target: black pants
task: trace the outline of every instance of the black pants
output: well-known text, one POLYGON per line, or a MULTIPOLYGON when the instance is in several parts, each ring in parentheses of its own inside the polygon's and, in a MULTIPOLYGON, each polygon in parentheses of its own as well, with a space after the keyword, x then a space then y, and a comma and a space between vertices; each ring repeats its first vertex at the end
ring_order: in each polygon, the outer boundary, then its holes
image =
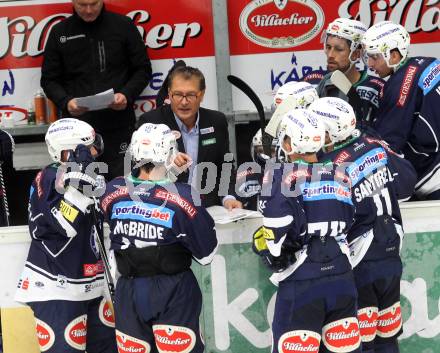
POLYGON ((36 332, 41 351, 47 353, 78 353, 87 351, 89 353, 116 353, 117 351, 113 319, 111 315, 107 315, 108 309, 103 298, 97 298, 92 300, 82 301, 51 300, 44 302, 33 302, 28 304, 33 310, 36 321, 36 332))
POLYGON ((202 294, 196 279, 191 271, 187 271, 174 275, 158 275, 150 277, 127 278, 122 276, 117 283, 115 298, 116 336, 119 352, 126 351, 131 347, 142 348, 147 352, 155 353, 162 352, 181 352, 204 353, 204 346, 200 332, 199 320, 202 304, 202 294))
POLYGON ((104 176, 108 182, 116 177, 124 175, 130 172, 131 168, 130 160, 129 156, 125 157, 127 149, 130 143, 133 131, 133 127, 130 126, 123 129, 115 130, 110 130, 96 131, 103 137, 104 145, 104 152, 97 160, 107 164, 108 168, 108 172, 104 176), (124 166, 124 157, 125 159, 125 169, 124 166))

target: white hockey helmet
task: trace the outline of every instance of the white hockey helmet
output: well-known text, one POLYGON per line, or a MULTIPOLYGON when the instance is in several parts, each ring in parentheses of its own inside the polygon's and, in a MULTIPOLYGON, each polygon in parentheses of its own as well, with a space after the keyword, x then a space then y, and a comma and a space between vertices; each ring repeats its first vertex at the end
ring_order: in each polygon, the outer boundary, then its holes
POLYGON ((381 54, 383 57, 388 67, 394 70, 407 58, 410 44, 410 37, 406 29, 402 25, 394 23, 390 21, 383 21, 374 25, 367 30, 362 41, 364 53, 370 55, 381 54), (398 49, 402 57, 400 61, 394 65, 390 64, 391 50, 398 49))
MULTIPOLYGON (((261 128, 260 128, 253 137, 252 142, 252 146, 256 147, 257 146, 262 146, 263 144, 262 137, 262 133, 261 128)), ((274 138, 272 141, 272 146, 278 145, 277 144, 277 138, 274 138)))
POLYGON ((330 139, 332 143, 342 142, 352 135, 356 127, 356 117, 353 109, 351 105, 342 99, 335 97, 323 97, 311 104, 309 110, 316 114, 317 118, 321 120, 325 125, 330 139))
POLYGON ((158 124, 146 123, 142 125, 133 133, 130 146, 130 151, 132 158, 135 162, 149 162, 168 165, 167 164, 173 161, 171 159, 177 151, 176 136, 166 124, 158 124))
MULTIPOLYGON (((251 154, 252 159, 256 162, 258 155, 264 154, 263 147, 262 133, 261 129, 258 129, 258 130, 252 139, 251 154)), ((274 157, 276 153, 276 148, 278 144, 278 139, 273 137, 271 145, 271 156, 266 156, 262 158, 265 159, 270 157, 274 157)))
POLYGON ((293 96, 295 99, 296 106, 291 109, 300 108, 305 109, 315 100, 319 98, 316 90, 309 82, 303 82, 291 81, 286 83, 278 89, 274 97, 274 103, 275 107, 279 106, 282 102, 287 96, 293 96))
POLYGON ((53 161, 61 163, 62 151, 67 150, 75 150, 78 145, 82 144, 86 146, 92 145, 95 141, 95 132, 91 125, 83 121, 72 118, 66 118, 55 121, 51 124, 46 132, 45 139, 48 149, 48 151, 53 161))
POLYGON ((327 29, 323 32, 322 41, 324 45, 324 50, 326 45, 327 40, 327 36, 331 35, 339 37, 348 40, 350 43, 350 49, 349 60, 353 65, 357 60, 352 60, 352 56, 353 52, 361 46, 363 36, 367 30, 367 27, 361 22, 356 20, 344 18, 336 18, 333 22, 329 23, 327 29))
POLYGON ((262 133, 261 128, 260 128, 253 137, 252 142, 252 146, 261 146, 262 144, 262 133))
POLYGON ((320 150, 323 146, 325 142, 325 125, 317 118, 313 112, 303 109, 295 109, 288 112, 283 118, 281 125, 281 129, 278 137, 280 146, 283 152, 287 155, 295 153, 301 154, 308 153, 314 153, 320 150), (290 137, 290 141, 291 151, 286 150, 283 145, 283 143, 286 137, 290 137))

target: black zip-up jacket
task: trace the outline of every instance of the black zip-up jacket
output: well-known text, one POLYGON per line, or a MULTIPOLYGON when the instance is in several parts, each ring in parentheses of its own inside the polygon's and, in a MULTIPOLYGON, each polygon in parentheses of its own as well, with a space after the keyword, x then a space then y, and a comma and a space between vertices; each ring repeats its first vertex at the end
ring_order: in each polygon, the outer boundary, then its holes
POLYGON ((67 109, 67 104, 70 99, 95 94, 113 88, 116 93, 123 93, 126 97, 128 102, 127 107, 124 111, 116 111, 109 109, 86 113, 78 118, 86 121, 99 130, 111 130, 133 125, 135 119, 133 105, 135 99, 147 85, 152 75, 151 64, 147 54, 145 45, 136 27, 129 17, 106 11, 104 7, 95 21, 89 23, 84 21, 75 13, 70 17, 55 25, 51 31, 45 49, 42 70, 41 85, 47 95, 62 111, 64 116, 69 116, 67 109))

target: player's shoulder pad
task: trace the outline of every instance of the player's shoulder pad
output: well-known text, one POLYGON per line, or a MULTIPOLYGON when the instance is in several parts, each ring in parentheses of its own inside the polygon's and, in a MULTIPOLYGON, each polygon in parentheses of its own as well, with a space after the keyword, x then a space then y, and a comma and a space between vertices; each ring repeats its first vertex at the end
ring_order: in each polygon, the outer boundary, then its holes
POLYGON ((58 163, 52 163, 41 170, 39 173, 41 173, 41 177, 45 184, 48 183, 53 183, 57 178, 58 176, 58 179, 62 180, 62 175, 63 171, 62 166, 58 163))
POLYGON ((387 142, 381 139, 373 137, 366 136, 362 138, 368 143, 368 144, 382 147, 386 152, 388 154, 392 154, 399 157, 404 157, 391 149, 387 142))
POLYGON ((367 75, 367 77, 365 81, 365 84, 371 87, 377 87, 378 91, 382 90, 386 82, 386 81, 379 77, 374 76, 370 75, 367 75))
POLYGON ((162 202, 166 202, 168 208, 175 209, 179 209, 185 213, 191 219, 195 217, 198 213, 197 206, 201 203, 200 196, 197 191, 187 184, 181 183, 176 183, 172 184, 169 184, 168 187, 158 187, 154 189, 152 193, 152 197, 162 202))
MULTIPOLYGON (((57 180, 57 173, 62 171, 59 168, 60 165, 56 163, 53 163, 40 170, 35 177, 33 182, 35 186, 35 190, 37 191, 38 198, 42 198, 43 195, 51 193, 53 189, 57 189, 58 188, 63 189, 62 175, 59 176, 57 180), (55 185, 58 181, 60 185, 55 185)), ((31 191, 31 196, 33 193, 31 191)))
POLYGON ((100 200, 101 207, 104 212, 106 212, 109 206, 115 201, 121 198, 129 197, 130 193, 129 187, 126 185, 126 181, 124 177, 118 177, 106 184, 106 189, 100 200))
POLYGON ((285 163, 281 169, 276 171, 277 172, 274 176, 274 182, 281 182, 287 185, 295 184, 299 182, 302 183, 306 182, 306 180, 312 176, 311 173, 312 172, 307 164, 291 163, 285 163))
POLYGON ((319 84, 320 81, 323 80, 327 73, 326 71, 322 70, 315 70, 306 74, 302 79, 302 81, 307 82, 313 85, 315 85, 319 84))

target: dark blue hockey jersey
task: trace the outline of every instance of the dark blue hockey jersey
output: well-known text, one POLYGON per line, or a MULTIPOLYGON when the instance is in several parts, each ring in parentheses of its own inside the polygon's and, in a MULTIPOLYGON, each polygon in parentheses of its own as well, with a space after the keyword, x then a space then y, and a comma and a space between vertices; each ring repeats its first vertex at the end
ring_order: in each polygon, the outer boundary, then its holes
POLYGON ((323 164, 319 163, 311 164, 301 162, 284 164, 273 173, 273 183, 270 179, 270 172, 266 172, 264 177, 260 204, 264 215, 263 223, 265 228, 273 232, 274 236, 273 244, 267 244, 270 251, 274 256, 285 244, 288 249, 299 245, 301 249, 296 252, 296 261, 284 271, 272 275, 271 280, 275 284, 287 278, 293 273, 301 273, 301 278, 313 278, 333 274, 338 268, 324 268, 321 263, 315 264, 310 260, 309 245, 317 239, 321 240, 330 238, 329 243, 336 240, 337 247, 336 254, 327 254, 331 256, 343 255, 344 268, 350 268, 348 245, 346 241, 346 232, 353 221, 354 209, 351 198, 351 188, 346 171, 341 167, 339 171, 333 163, 323 164))
POLYGON ((132 247, 139 248, 176 244, 180 244, 192 253, 193 258, 203 265, 208 264, 212 260, 218 245, 213 220, 204 207, 195 205, 192 199, 201 197, 189 185, 181 183, 172 183, 168 180, 157 182, 144 181, 131 177, 126 178, 121 177, 113 180, 107 185, 105 194, 101 198, 101 206, 110 228, 111 250, 124 250, 132 247))
POLYGON ((353 264, 356 265, 365 255, 374 237, 373 230, 379 216, 388 215, 392 217, 399 232, 403 237, 402 220, 398 201, 407 199, 412 195, 416 179, 416 173, 410 162, 402 158, 391 150, 384 141, 369 137, 357 137, 331 152, 320 154, 320 161, 332 160, 336 164, 346 167, 352 182, 353 202, 355 206, 355 221, 348 233, 348 238, 352 252, 353 264))
POLYGON ((260 161, 260 163, 254 162, 244 163, 238 168, 236 176, 235 193, 238 200, 242 202, 243 208, 251 210, 258 210, 258 202, 259 196, 261 189, 261 185, 264 169, 266 165, 265 160, 264 162, 260 161))
POLYGON ((261 173, 257 173, 252 171, 252 169, 248 169, 237 173, 236 182, 236 195, 239 201, 241 201, 243 205, 243 208, 251 210, 257 210, 259 194, 261 190, 261 173))
MULTIPOLYGON (((420 181, 434 171, 440 172, 440 111, 439 107, 440 99, 440 59, 426 57, 415 57, 407 60, 388 80, 385 85, 382 96, 379 101, 379 108, 373 126, 383 138, 395 151, 404 153, 406 158, 414 165, 420 181)), ((432 191, 432 185, 418 185, 417 192, 421 198, 432 191)), ((439 187, 440 174, 436 180, 431 181, 439 187)), ((426 184, 430 180, 425 180, 423 184, 426 184)))
MULTIPOLYGON (((379 104, 379 98, 384 87, 385 81, 380 78, 369 75, 366 69, 361 74, 359 81, 353 84, 362 103, 360 106, 353 106, 356 114, 358 128, 363 129, 363 125, 369 125, 376 115, 379 104)), ((332 72, 325 75, 317 87, 317 92, 320 97, 338 97, 348 102, 349 101, 348 97, 333 84, 330 79, 332 72)))
MULTIPOLYGON (((58 164, 53 164, 40 171, 33 182, 30 190, 29 211, 29 229, 32 240, 24 269, 20 277, 15 300, 19 302, 25 302, 55 300, 68 300, 75 301, 86 300, 98 297, 103 294, 104 279, 103 268, 96 243, 95 217, 91 214, 90 208, 95 206, 93 200, 85 196, 71 186, 64 190, 62 185, 61 178, 57 178, 58 164)), ((102 221, 98 213, 97 220, 102 221)))
POLYGON ((316 88, 324 77, 328 72, 329 71, 323 70, 316 70, 311 72, 310 72, 302 78, 302 81, 306 82, 310 84, 316 88))

